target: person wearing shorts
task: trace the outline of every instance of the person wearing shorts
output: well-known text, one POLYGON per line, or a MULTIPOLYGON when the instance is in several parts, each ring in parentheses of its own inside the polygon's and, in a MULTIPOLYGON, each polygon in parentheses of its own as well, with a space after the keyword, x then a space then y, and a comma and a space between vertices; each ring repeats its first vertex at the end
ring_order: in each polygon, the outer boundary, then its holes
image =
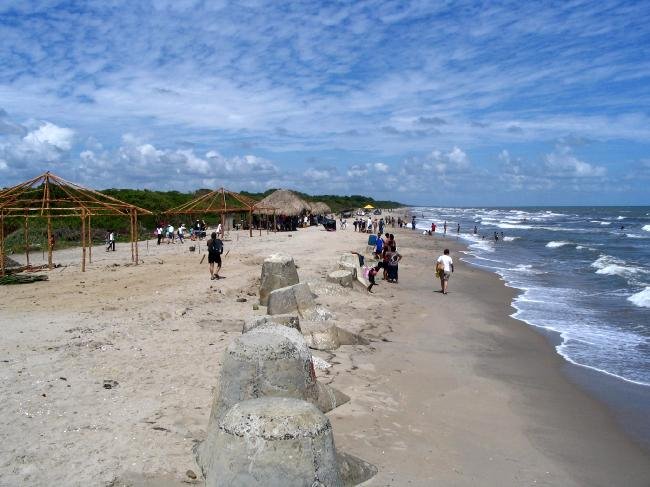
POLYGON ((453 261, 449 254, 449 249, 445 249, 442 255, 437 259, 437 264, 435 265, 441 264, 442 268, 438 273, 440 279, 441 287, 441 292, 446 295, 448 292, 448 282, 452 272, 454 271, 453 261))
POLYGON ((223 252, 223 243, 217 236, 217 232, 212 232, 211 237, 207 242, 208 252, 208 260, 211 277, 212 280, 219 279, 219 272, 221 268, 222 262, 221 255, 223 252), (217 269, 215 274, 214 267, 215 263, 217 264, 217 269))

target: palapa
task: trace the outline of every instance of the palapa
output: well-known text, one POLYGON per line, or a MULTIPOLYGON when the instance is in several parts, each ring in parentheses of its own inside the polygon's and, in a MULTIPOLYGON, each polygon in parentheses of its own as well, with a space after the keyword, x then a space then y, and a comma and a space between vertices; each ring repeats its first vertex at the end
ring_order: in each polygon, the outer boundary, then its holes
POLYGON ((316 203, 311 203, 311 210, 312 214, 317 215, 326 215, 332 213, 331 209, 326 203, 322 202, 314 202, 316 203))
POLYGON ((24 218, 25 251, 27 263, 29 266, 28 222, 30 218, 46 218, 48 237, 48 268, 52 269, 52 256, 53 244, 51 218, 80 217, 82 225, 81 237, 82 245, 82 271, 85 271, 87 246, 90 260, 92 260, 92 246, 90 221, 92 216, 124 215, 130 217, 132 261, 138 264, 137 214, 153 215, 150 211, 122 201, 99 192, 65 180, 48 171, 28 181, 0 191, 0 275, 4 275, 5 270, 4 227, 4 218, 9 217, 24 218))
MULTIPOLYGON (((277 215, 293 217, 298 216, 306 212, 311 211, 311 205, 292 191, 281 189, 279 189, 266 197, 259 202, 260 205, 274 207, 277 215)), ((267 213, 265 209, 260 207, 262 213, 267 213)))
POLYGON ((275 214, 275 208, 270 205, 265 205, 248 197, 221 187, 222 188, 203 194, 188 202, 174 208, 164 211, 163 214, 170 215, 177 215, 218 214, 220 217, 220 222, 224 228, 224 215, 228 213, 247 213, 250 235, 252 237, 252 217, 253 213, 267 214, 275 214))

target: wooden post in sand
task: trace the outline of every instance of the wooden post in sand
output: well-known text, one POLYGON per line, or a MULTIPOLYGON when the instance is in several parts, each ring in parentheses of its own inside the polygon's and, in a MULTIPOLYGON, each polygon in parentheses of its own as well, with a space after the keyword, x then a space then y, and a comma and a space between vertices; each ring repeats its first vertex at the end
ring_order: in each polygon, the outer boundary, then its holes
POLYGON ((248 216, 249 232, 249 236, 251 237, 253 236, 252 227, 252 210, 249 210, 248 216))
POLYGON ((134 238, 134 234, 133 213, 133 209, 131 209, 130 212, 130 237, 132 263, 133 262, 135 261, 134 238))
POLYGON ((0 214, 0 275, 3 276, 5 275, 5 259, 4 236, 4 210, 0 214))
POLYGON ((277 227, 276 212, 274 208, 273 213, 273 217, 274 233, 277 232, 277 227))
POLYGON ((47 241, 48 253, 48 269, 51 270, 52 268, 52 255, 53 251, 52 238, 52 230, 51 217, 49 213, 49 209, 48 208, 47 225, 47 235, 48 243, 47 241))
POLYGON ((86 258, 86 217, 85 210, 82 210, 81 222, 82 224, 81 238, 82 248, 82 263, 81 268, 82 272, 85 272, 86 258))
POLYGON ((139 232, 138 229, 137 211, 135 208, 133 211, 135 238, 135 264, 138 265, 139 258, 138 249, 139 232))
POLYGON ((89 255, 89 263, 92 263, 92 243, 91 222, 91 217, 89 213, 88 218, 87 232, 88 234, 87 239, 89 255))
POLYGON ((29 250, 29 243, 28 222, 28 217, 26 212, 25 214, 24 229, 25 251, 26 260, 26 264, 29 268, 30 265, 29 250))

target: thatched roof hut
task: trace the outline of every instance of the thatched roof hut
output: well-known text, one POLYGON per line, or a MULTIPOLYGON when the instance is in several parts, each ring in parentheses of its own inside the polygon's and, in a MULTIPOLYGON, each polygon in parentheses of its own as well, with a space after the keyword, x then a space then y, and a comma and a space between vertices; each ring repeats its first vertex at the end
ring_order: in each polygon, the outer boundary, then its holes
MULTIPOLYGON (((269 195, 258 203, 257 205, 275 208, 276 215, 293 216, 298 216, 307 211, 311 211, 311 205, 294 193, 288 190, 280 189, 269 195)), ((266 210, 261 210, 261 213, 266 213, 266 210)))
POLYGON ((311 203, 311 210, 312 214, 317 215, 324 215, 332 213, 331 209, 328 205, 323 202, 314 202, 316 203, 311 203))

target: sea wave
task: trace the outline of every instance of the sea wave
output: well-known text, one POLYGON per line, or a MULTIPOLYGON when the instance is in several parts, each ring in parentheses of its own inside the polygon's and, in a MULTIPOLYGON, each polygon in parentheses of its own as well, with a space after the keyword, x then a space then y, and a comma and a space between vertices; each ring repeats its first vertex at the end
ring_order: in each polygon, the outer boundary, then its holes
POLYGON ((650 232, 650 224, 646 225, 645 224, 642 228, 643 232, 644 231, 650 232))
POLYGON ((504 236, 503 240, 506 241, 513 241, 518 239, 521 237, 504 236))
POLYGON ((572 242, 564 241, 551 241, 546 244, 547 249, 548 248, 559 248, 568 245, 572 245, 572 242))
POLYGON ((646 287, 645 289, 628 297, 627 300, 631 302, 637 306, 642 307, 650 308, 650 287, 646 287))
POLYGON ((647 272, 643 269, 635 266, 626 265, 624 260, 604 254, 595 261, 590 266, 596 268, 596 274, 607 275, 617 275, 623 277, 628 278, 647 272))

